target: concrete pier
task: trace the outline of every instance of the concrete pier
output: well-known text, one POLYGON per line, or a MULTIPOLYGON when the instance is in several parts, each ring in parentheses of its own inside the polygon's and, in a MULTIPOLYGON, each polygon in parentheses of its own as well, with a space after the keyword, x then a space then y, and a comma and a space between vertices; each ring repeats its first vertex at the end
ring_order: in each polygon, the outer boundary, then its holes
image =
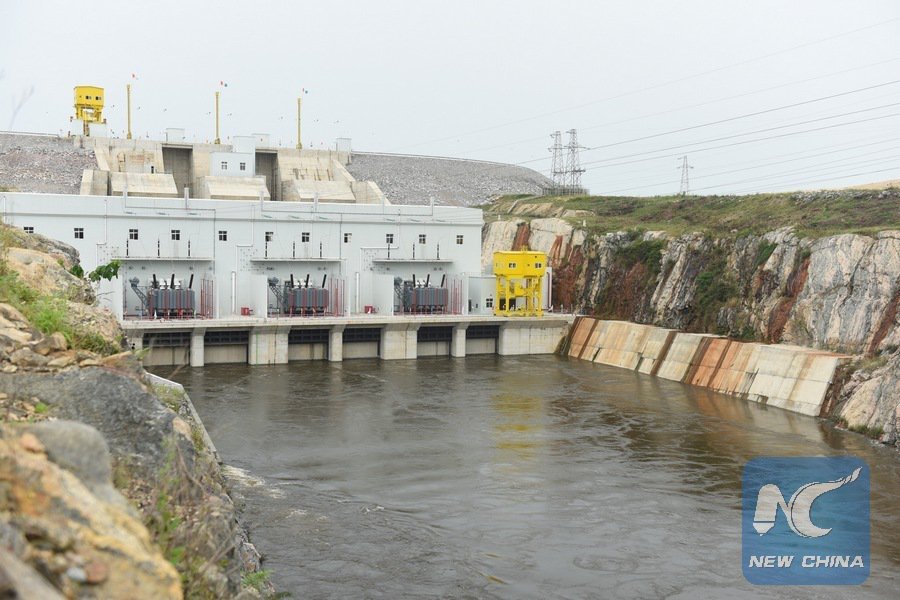
POLYGON ((452 315, 398 316, 361 315, 349 318, 314 317, 272 318, 246 317, 223 319, 170 320, 127 320, 122 324, 129 342, 136 350, 145 349, 144 365, 151 366, 190 364, 193 368, 215 363, 243 363, 253 365, 270 365, 309 360, 327 360, 333 362, 354 358, 380 358, 384 360, 408 360, 426 356, 464 357, 468 354, 494 354, 506 355, 547 354, 555 352, 574 319, 573 315, 546 315, 542 317, 508 317, 452 315))

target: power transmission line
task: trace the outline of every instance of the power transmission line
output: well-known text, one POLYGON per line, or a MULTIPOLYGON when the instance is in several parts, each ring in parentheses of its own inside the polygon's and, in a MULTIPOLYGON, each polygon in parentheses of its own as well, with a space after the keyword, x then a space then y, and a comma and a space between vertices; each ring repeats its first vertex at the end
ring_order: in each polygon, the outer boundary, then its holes
POLYGON ((720 67, 715 68, 667 81, 581 104, 536 115, 445 137, 423 141, 405 148, 407 148, 464 137, 513 125, 547 116, 550 116, 637 94, 647 91, 658 89, 663 87, 741 66, 797 50, 898 21, 900 17, 872 24, 787 48, 720 67))
MULTIPOLYGON (((828 178, 817 178, 806 180, 795 181, 794 183, 816 183, 826 181, 831 181, 837 179, 843 179, 861 176, 896 171, 900 170, 900 163, 897 166, 885 169, 833 176, 829 176, 828 178)), ((732 193, 736 195, 759 191, 760 188, 748 188, 732 193)), ((767 187, 779 186, 784 184, 771 184, 763 187, 763 189, 767 187)))
POLYGON ((772 108, 700 124, 626 140, 588 148, 587 152, 655 138, 702 128, 766 114, 810 104, 886 86, 898 84, 900 80, 894 80, 888 82, 808 100, 787 105, 772 108))
MULTIPOLYGON (((857 146, 850 148, 829 151, 791 159, 765 163, 758 165, 705 174, 693 179, 707 179, 733 173, 758 169, 770 166, 799 161, 860 148, 900 140, 900 138, 893 138, 879 142, 857 146)), ((671 184, 672 179, 655 183, 603 191, 608 194, 659 187, 671 184)), ((900 149, 900 147, 888 147, 850 157, 841 158, 836 160, 817 163, 817 165, 828 165, 884 152, 900 149)), ((721 184, 698 189, 711 189, 715 187, 722 187, 730 184, 721 184)))
MULTIPOLYGON (((646 151, 591 161, 584 163, 588 165, 601 163, 616 160, 641 156, 658 152, 663 152, 711 142, 720 141, 802 125, 885 108, 900 105, 900 103, 894 103, 876 107, 815 119, 779 126, 755 130, 748 132, 682 144, 659 149, 646 151)), ((692 152, 697 152, 774 139, 845 126, 888 118, 900 115, 900 113, 890 113, 890 114, 804 130, 727 144, 700 149, 692 150, 692 152)), ((516 164, 523 164, 536 161, 532 160, 516 164)), ((625 162, 617 164, 629 164, 625 162)))
MULTIPOLYGON (((769 87, 711 100, 648 114, 641 115, 624 119, 579 128, 583 131, 590 130, 637 121, 690 109, 742 98, 749 96, 826 78, 898 61, 900 56, 889 59, 800 80, 793 81, 769 87)), ((544 137, 532 137, 525 139, 473 149, 463 152, 471 153, 528 143, 540 140, 544 137)))
MULTIPOLYGON (((858 110, 779 126, 755 130, 748 132, 682 144, 665 148, 601 159, 581 163, 581 166, 592 165, 650 154, 734 138, 807 124, 900 105, 900 103, 892 103, 858 110)), ((801 103, 767 109, 758 113, 752 113, 710 123, 693 126, 679 130, 665 132, 631 140, 625 140, 588 149, 590 151, 612 147, 650 138, 707 126, 754 116, 762 113, 794 107, 798 105, 822 100, 897 83, 900 83, 900 79, 824 97, 808 100, 801 103)), ((798 134, 865 122, 875 119, 865 119, 826 127, 812 129, 801 132, 795 132, 798 134)), ((717 146, 709 149, 716 149, 787 136, 782 135, 717 146)), ((545 160, 544 158, 534 158, 509 164, 509 166, 522 166, 545 160)), ((664 158, 662 156, 634 161, 619 162, 614 165, 600 165, 603 166, 614 166, 664 158)), ((487 172, 503 166, 486 168, 487 172)), ((704 151, 708 149, 700 149, 694 151, 704 151)))

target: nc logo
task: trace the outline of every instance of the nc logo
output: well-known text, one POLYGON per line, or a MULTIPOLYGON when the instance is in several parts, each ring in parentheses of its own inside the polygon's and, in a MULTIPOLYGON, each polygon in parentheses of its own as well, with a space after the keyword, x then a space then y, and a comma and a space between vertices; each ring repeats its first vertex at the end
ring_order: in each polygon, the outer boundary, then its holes
POLYGON ((778 486, 770 482, 759 489, 753 523, 753 527, 759 535, 764 535, 774 527, 777 515, 777 509, 781 509, 791 530, 796 534, 805 538, 818 538, 829 534, 832 529, 818 527, 812 522, 810 513, 815 500, 824 494, 836 490, 857 480, 862 468, 857 468, 849 475, 837 480, 822 482, 815 481, 801 486, 786 503, 778 486))

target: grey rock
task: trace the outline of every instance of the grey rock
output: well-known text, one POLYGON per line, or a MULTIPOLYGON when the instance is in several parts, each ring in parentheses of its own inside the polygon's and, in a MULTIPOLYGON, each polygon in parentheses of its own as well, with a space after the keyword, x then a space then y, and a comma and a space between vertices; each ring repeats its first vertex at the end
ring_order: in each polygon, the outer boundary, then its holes
POLYGON ((15 365, 23 367, 39 367, 44 366, 49 362, 48 358, 37 353, 27 347, 22 347, 10 353, 10 361, 15 365))
POLYGON ((864 427, 870 431, 881 430, 880 441, 890 444, 896 444, 900 435, 900 363, 900 353, 894 353, 884 366, 871 373, 857 372, 852 380, 842 390, 841 398, 834 412, 835 416, 845 420, 850 428, 864 427))
POLYGON ((104 437, 114 457, 127 459, 132 467, 144 472, 151 479, 164 464, 166 449, 171 439, 177 439, 184 447, 187 459, 194 455, 190 440, 183 440, 181 436, 172 437, 174 414, 163 407, 155 396, 147 392, 137 380, 98 368, 91 368, 53 373, 28 373, 0 374, 0 391, 8 393, 12 397, 37 398, 52 408, 54 417, 85 423, 97 429, 104 437))
POLYGON ((61 467, 66 469, 78 477, 95 496, 108 503, 114 503, 124 508, 130 508, 129 504, 115 489, 112 484, 111 456, 104 437, 93 427, 74 421, 57 420, 43 422, 27 426, 26 429, 35 435, 42 443, 49 459, 61 467))
POLYGON ((550 185, 551 181, 538 172, 519 166, 482 161, 420 156, 399 155, 353 152, 351 162, 346 168, 356 179, 374 181, 393 204, 428 204, 430 198, 434 198, 436 204, 469 206, 483 203, 498 196, 506 194, 540 194, 542 186, 550 185))
POLYGON ((59 332, 54 332, 53 334, 45 336, 33 343, 32 350, 44 356, 51 353, 67 350, 68 344, 63 334, 59 332))
POLYGON ((53 587, 34 569, 22 561, 13 553, 0 550, 0 598, 18 598, 27 599, 32 598, 44 600, 63 600, 64 596, 53 587))
POLYGON ((18 191, 75 194, 79 193, 83 170, 97 167, 93 151, 76 148, 72 139, 55 136, 41 136, 17 134, 0 134, 0 186, 10 187, 18 191))

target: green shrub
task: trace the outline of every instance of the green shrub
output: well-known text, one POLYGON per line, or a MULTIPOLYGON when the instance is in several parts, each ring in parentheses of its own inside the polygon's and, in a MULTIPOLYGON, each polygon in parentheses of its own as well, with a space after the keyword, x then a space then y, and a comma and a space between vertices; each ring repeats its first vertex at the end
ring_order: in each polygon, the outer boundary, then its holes
POLYGON ((109 263, 99 266, 89 273, 88 278, 93 282, 98 282, 102 279, 106 280, 110 280, 118 276, 118 272, 120 267, 120 263, 118 260, 114 260, 109 263))
POLYGON ((258 591, 263 591, 263 587, 271 575, 271 571, 264 569, 255 572, 249 573, 243 576, 242 580, 242 584, 246 587, 252 588, 258 591))
POLYGON ((760 243, 757 253, 756 262, 756 267, 760 267, 766 263, 778 245, 773 242, 764 241, 760 243))
POLYGON ((711 259, 697 277, 694 299, 694 315, 696 323, 706 330, 710 330, 715 323, 717 313, 729 300, 738 296, 738 288, 728 271, 726 258, 720 251, 716 251, 711 259))
POLYGON ((663 240, 639 240, 633 242, 618 249, 615 254, 615 260, 617 264, 627 270, 639 263, 643 263, 646 267, 648 271, 654 278, 660 273, 662 254, 667 242, 663 240))

